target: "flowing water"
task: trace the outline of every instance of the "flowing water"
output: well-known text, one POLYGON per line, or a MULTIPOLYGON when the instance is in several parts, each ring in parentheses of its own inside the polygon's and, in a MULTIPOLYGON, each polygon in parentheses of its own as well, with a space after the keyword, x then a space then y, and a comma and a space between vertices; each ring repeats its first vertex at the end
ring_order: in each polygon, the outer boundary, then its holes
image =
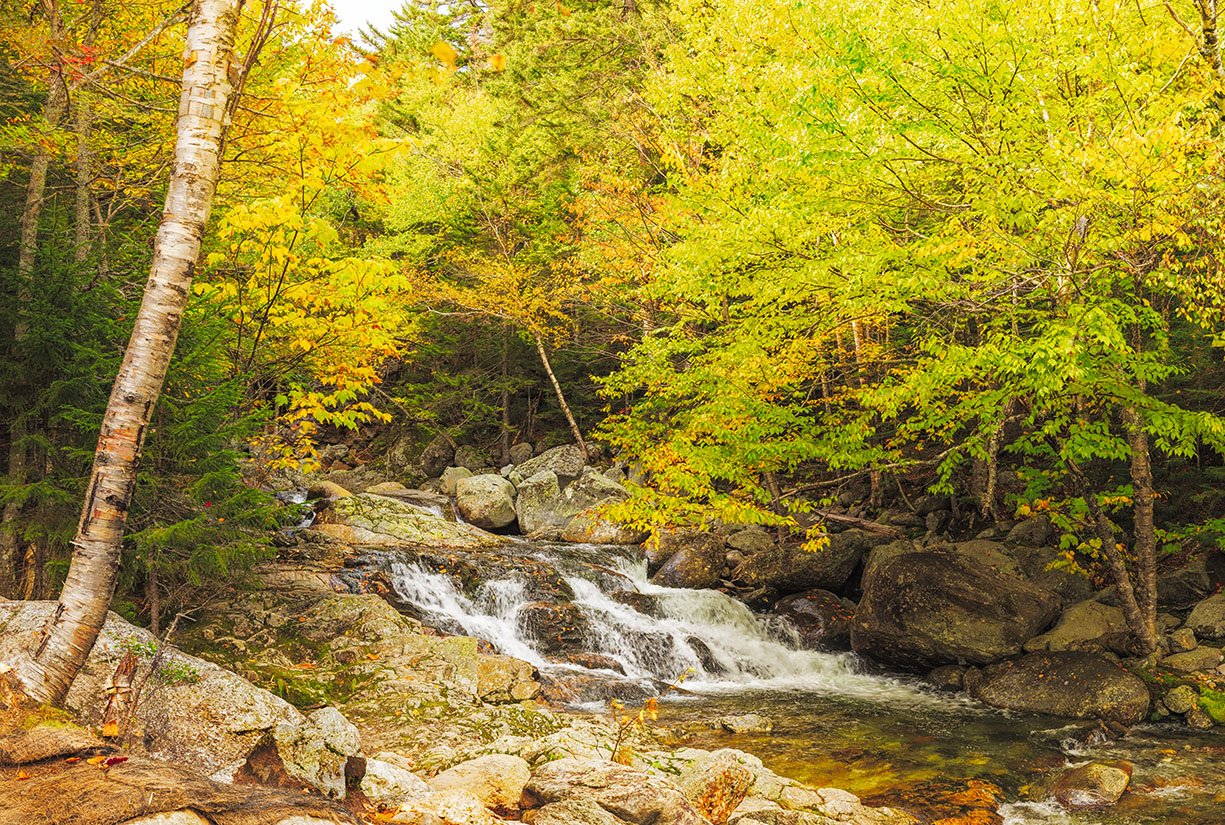
MULTIPOLYGON (((1140 726, 1126 739, 1088 747, 1076 744, 1083 726, 1062 720, 994 711, 958 694, 938 693, 912 679, 871 673, 854 655, 798 650, 794 631, 782 621, 750 612, 743 604, 717 592, 663 588, 648 582, 645 561, 626 548, 517 542, 509 553, 558 571, 583 614, 582 649, 616 660, 623 674, 604 660, 577 664, 546 653, 523 608, 538 597, 529 580, 512 574, 465 587, 453 575, 410 555, 384 558, 396 594, 430 625, 488 640, 501 652, 533 662, 545 679, 561 684, 597 683, 637 689, 639 696, 666 691, 659 724, 691 730, 689 744, 704 748, 737 747, 754 753, 777 772, 814 785, 842 787, 881 804, 906 804, 907 795, 929 795, 943 783, 962 787, 967 780, 984 780, 1003 790, 1006 801, 998 811, 1007 825, 1050 823, 1073 825, 1200 825, 1224 823, 1225 737, 1172 725, 1140 726), (1111 809, 1070 814, 1045 801, 1045 784, 1068 767, 1094 759, 1126 759, 1135 765, 1132 790, 1111 809), (752 712, 771 717, 775 726, 772 733, 734 735, 700 726, 711 717, 752 712), (681 689, 666 690, 683 674, 688 674, 681 689)), ((572 703, 591 709, 604 708, 606 695, 575 690, 572 703)))

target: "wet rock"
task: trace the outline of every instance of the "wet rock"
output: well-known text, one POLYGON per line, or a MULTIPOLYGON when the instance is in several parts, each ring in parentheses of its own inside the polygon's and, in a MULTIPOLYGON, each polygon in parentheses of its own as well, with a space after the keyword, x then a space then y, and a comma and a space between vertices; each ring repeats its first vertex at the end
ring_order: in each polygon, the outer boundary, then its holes
POLYGON ((887 663, 922 669, 953 663, 987 664, 1020 652, 1024 642, 1049 625, 1058 613, 1059 597, 1009 575, 983 569, 963 555, 920 552, 897 555, 874 567, 863 581, 864 592, 852 622, 851 638, 854 651, 887 663))
POLYGON ((610 594, 610 598, 619 603, 629 606, 641 613, 657 618, 661 618, 663 613, 657 596, 631 591, 615 591, 610 594))
POLYGON ((363 491, 371 494, 395 496, 402 493, 408 493, 411 491, 405 485, 398 481, 385 481, 370 486, 363 491))
POLYGON ((943 690, 955 691, 962 689, 964 685, 966 668, 956 665, 943 665, 932 670, 924 679, 927 683, 943 690))
MULTIPOLYGON (((938 778, 940 779, 905 781, 893 784, 886 790, 865 798, 863 802, 870 805, 901 807, 920 815, 921 821, 949 825, 999 825, 1003 821, 996 811, 1006 798, 1003 790, 992 782, 976 779, 938 778)), ((868 809, 873 813, 890 809, 886 808, 868 809)), ((864 817, 866 822, 880 822, 864 817)))
POLYGON ((1073 650, 1096 651, 1109 650, 1126 654, 1130 634, 1121 608, 1107 605, 1093 600, 1086 600, 1070 607, 1065 611, 1052 629, 1026 642, 1023 650, 1030 652, 1045 650, 1073 650))
POLYGON ((747 714, 729 715, 716 718, 707 722, 707 726, 733 733, 769 733, 773 731, 773 721, 767 717, 753 713, 747 714))
POLYGON ((1225 639, 1225 591, 1207 598, 1197 603, 1186 620, 1185 626, 1193 631, 1198 638, 1225 639))
POLYGON ((1043 546, 1048 544, 1054 539, 1054 532, 1049 517, 1045 515, 1039 515, 1027 519, 1019 523, 1010 530, 1005 541, 1013 544, 1035 546, 1043 546))
POLYGON ((363 493, 335 501, 309 532, 319 532, 350 545, 415 545, 457 548, 475 548, 502 544, 504 540, 472 525, 455 523, 439 517, 430 511, 406 502, 384 496, 363 493))
POLYGON ((589 759, 562 759, 547 763, 535 770, 524 792, 540 806, 570 800, 589 800, 620 819, 635 825, 703 825, 703 818, 677 788, 665 781, 644 772, 605 760, 589 759))
POLYGON ((508 812, 517 811, 523 790, 530 778, 529 764, 517 755, 491 754, 466 761, 439 774, 428 781, 429 785, 437 791, 464 789, 476 795, 486 807, 498 812, 508 812))
POLYGON ((440 488, 443 495, 450 496, 456 496, 458 482, 463 479, 470 478, 473 476, 473 472, 465 467, 452 466, 445 469, 440 478, 440 488))
POLYGON ((510 446, 509 456, 511 464, 517 466, 522 465, 533 457, 533 444, 522 442, 510 446))
POLYGON ((705 642, 696 636, 688 636, 685 641, 697 657, 704 672, 709 675, 718 675, 728 671, 718 660, 705 642))
POLYGON ((808 550, 797 544, 772 547, 750 556, 734 573, 735 579, 750 588, 771 587, 782 593, 792 593, 815 589, 838 590, 846 584, 864 552, 882 541, 882 537, 857 530, 847 530, 840 533, 830 534, 828 546, 818 550, 808 550))
POLYGON ((380 810, 395 810, 410 800, 422 798, 432 792, 432 788, 423 780, 403 767, 377 759, 366 759, 365 773, 361 781, 360 788, 365 797, 380 810))
POLYGON ((774 546, 774 541, 770 534, 762 530, 749 529, 733 533, 726 538, 726 545, 747 555, 770 549, 774 546))
POLYGON ((1198 557, 1180 569, 1161 574, 1157 580, 1158 602, 1160 606, 1178 609, 1188 608, 1217 592, 1225 583, 1225 555, 1214 552, 1198 557))
POLYGON ((612 657, 601 654, 588 652, 573 652, 554 659, 556 661, 577 665, 589 669, 601 669, 608 670, 625 675, 624 665, 612 657))
POLYGON ((558 476, 551 470, 543 470, 519 482, 517 490, 516 511, 521 531, 525 534, 530 534, 553 523, 560 492, 558 476))
POLYGON ((446 468, 452 464, 455 454, 455 449, 450 440, 440 434, 430 441, 424 449, 418 462, 427 476, 432 478, 439 476, 446 468))
POLYGON ((519 632, 526 638, 534 642, 539 650, 547 654, 558 653, 574 650, 582 645, 587 633, 587 622, 580 609, 572 603, 558 604, 542 602, 524 604, 517 613, 516 620, 519 632))
POLYGON ((719 537, 710 533, 693 532, 685 534, 685 541, 651 579, 654 584, 670 587, 694 589, 712 588, 719 583, 725 563, 723 544, 719 537))
POLYGON ((510 481, 516 486, 537 473, 547 470, 556 474, 560 481, 566 482, 578 478, 581 474, 586 462, 578 446, 572 444, 557 447, 547 450, 539 455, 516 466, 510 476, 510 481))
POLYGON ((1169 634, 1167 638, 1167 643, 1171 653, 1181 653, 1193 650, 1197 647, 1198 642, 1193 631, 1189 628, 1182 628, 1169 634))
POLYGON ((972 695, 987 704, 1004 709, 1046 714, 1068 718, 1098 718, 1126 725, 1134 724, 1145 717, 1149 706, 1149 694, 1143 682, 1135 675, 1100 656, 1078 652, 1043 652, 1030 654, 1016 661, 1003 663, 985 669, 980 682, 970 689, 972 695))
POLYGON ((499 529, 513 524, 517 520, 514 500, 515 490, 511 483, 499 475, 484 474, 458 480, 456 487, 457 508, 465 520, 475 526, 486 530, 499 529))
POLYGON ((280 724, 274 729, 273 736, 277 753, 288 776, 335 799, 343 799, 346 794, 346 770, 350 759, 361 756, 361 740, 357 729, 336 708, 326 707, 311 713, 301 725, 280 724))
POLYGON ((746 797, 755 780, 753 772, 743 765, 732 752, 717 752, 699 766, 695 765, 676 780, 682 792, 699 813, 715 825, 724 825, 732 813, 746 797))
POLYGON ((1209 647, 1199 647, 1192 650, 1167 656, 1161 660, 1161 666, 1170 670, 1183 673, 1190 673, 1198 671, 1211 670, 1222 662, 1222 654, 1220 649, 1209 647))
POLYGON ((542 687, 535 677, 535 670, 530 663, 513 657, 500 655, 482 655, 477 658, 475 669, 475 690, 477 698, 491 704, 511 703, 537 698, 541 693, 542 687))
POLYGON ((786 619, 795 627, 802 645, 805 649, 833 651, 850 649, 850 626, 854 611, 853 603, 850 607, 838 596, 826 590, 811 590, 783 598, 774 605, 773 612, 786 619))
POLYGON ((1209 714, 1199 707, 1194 707, 1185 714, 1184 719, 1188 726, 1197 729, 1208 729, 1214 727, 1214 721, 1209 714))
POLYGON ((555 518, 558 523, 564 523, 581 514, 594 515, 599 508, 613 502, 621 501, 629 497, 628 492, 618 483, 609 479, 592 467, 584 467, 579 477, 566 486, 562 493, 555 512, 555 518))
POLYGON ((1168 692, 1163 698, 1164 703, 1171 712, 1178 714, 1184 714, 1198 706, 1199 694, 1195 689, 1187 685, 1179 685, 1168 692))
POLYGON ((637 681, 625 678, 610 679, 602 675, 598 676, 585 674, 558 673, 550 675, 542 675, 542 697, 547 701, 560 704, 577 704, 606 703, 610 700, 614 699, 624 702, 640 702, 657 695, 657 691, 637 681))
POLYGON ((1052 789, 1052 795, 1064 808, 1075 809, 1104 807, 1114 804, 1126 790, 1130 783, 1132 774, 1132 764, 1123 761, 1109 762, 1093 762, 1076 768, 1062 775, 1055 783, 1052 789))

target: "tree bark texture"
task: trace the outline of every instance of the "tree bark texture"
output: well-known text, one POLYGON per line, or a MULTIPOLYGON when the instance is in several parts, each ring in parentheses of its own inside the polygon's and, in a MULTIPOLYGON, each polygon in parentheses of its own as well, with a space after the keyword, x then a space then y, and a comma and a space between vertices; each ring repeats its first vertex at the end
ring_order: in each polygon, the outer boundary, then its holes
POLYGON ((218 176, 220 147, 231 89, 228 75, 242 0, 197 0, 192 9, 185 50, 182 89, 176 127, 175 159, 163 216, 155 241, 151 271, 128 347, 106 409, 68 575, 56 609, 30 656, 17 663, 16 673, 29 695, 40 702, 60 703, 92 647, 105 619, 114 588, 128 509, 131 501, 142 444, 174 350, 218 176))
POLYGON ((560 384, 553 371, 541 336, 535 335, 535 342, 541 361, 553 386, 563 412, 583 456, 584 464, 588 459, 587 448, 579 427, 566 401, 560 384))

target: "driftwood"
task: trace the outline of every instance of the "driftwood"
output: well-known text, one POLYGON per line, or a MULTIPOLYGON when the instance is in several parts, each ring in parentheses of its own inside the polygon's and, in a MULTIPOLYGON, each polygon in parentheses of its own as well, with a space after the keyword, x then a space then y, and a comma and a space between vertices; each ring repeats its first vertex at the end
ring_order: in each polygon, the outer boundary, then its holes
POLYGON ((871 532, 898 537, 905 537, 905 533, 901 529, 862 518, 820 509, 814 509, 806 512, 825 521, 851 528, 856 528, 871 532))

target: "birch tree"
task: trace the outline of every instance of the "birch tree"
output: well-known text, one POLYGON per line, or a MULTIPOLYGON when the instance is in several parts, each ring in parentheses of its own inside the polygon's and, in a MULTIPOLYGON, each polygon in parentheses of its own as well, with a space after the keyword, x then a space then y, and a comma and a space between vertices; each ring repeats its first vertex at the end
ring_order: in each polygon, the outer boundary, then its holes
POLYGON ((184 69, 176 129, 175 160, 142 304, 106 409, 67 579, 54 612, 29 655, 17 663, 15 674, 31 698, 50 703, 60 703, 92 648, 104 622, 115 585, 126 519, 132 496, 142 444, 174 350, 218 176, 221 146, 232 89, 230 74, 235 59, 234 42, 242 0, 197 0, 192 8, 184 53, 184 69))

